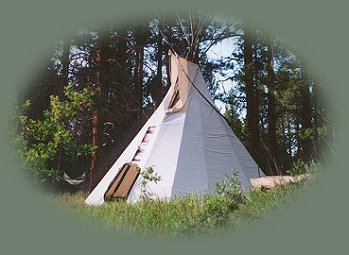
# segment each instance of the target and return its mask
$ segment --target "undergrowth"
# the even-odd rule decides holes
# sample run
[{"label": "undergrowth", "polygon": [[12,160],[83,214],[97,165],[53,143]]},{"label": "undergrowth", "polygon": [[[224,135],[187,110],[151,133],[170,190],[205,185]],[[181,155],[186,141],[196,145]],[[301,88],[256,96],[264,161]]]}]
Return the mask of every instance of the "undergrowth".
[{"label": "undergrowth", "polygon": [[200,235],[212,235],[222,230],[232,230],[243,227],[252,221],[269,221],[268,216],[270,211],[275,208],[284,208],[288,206],[298,192],[304,188],[304,181],[301,183],[292,183],[272,189],[264,190],[253,189],[247,192],[243,192],[235,176],[227,176],[223,182],[217,185],[217,192],[207,195],[194,195],[173,199],[168,201],[160,200],[143,199],[139,202],[130,204],[123,201],[107,202],[100,206],[88,206],[83,203],[85,196],[81,193],[73,195],[62,195],[58,197],[59,202],[73,209],[74,212],[81,216],[86,220],[93,224],[100,225],[111,231],[123,231],[128,234],[133,234],[138,236],[144,234],[150,234],[155,237],[180,238],[194,238]]}]

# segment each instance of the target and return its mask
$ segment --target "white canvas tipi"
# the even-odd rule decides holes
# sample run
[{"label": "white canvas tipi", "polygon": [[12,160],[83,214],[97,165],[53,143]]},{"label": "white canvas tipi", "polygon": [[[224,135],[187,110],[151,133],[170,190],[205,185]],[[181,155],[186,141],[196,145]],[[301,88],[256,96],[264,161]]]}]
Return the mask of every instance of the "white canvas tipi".
[{"label": "white canvas tipi", "polygon": [[[198,65],[170,53],[170,77],[171,85],[161,104],[127,147],[104,177],[87,198],[84,203],[98,205],[104,203],[104,195],[121,170],[125,163],[137,164],[142,171],[151,166],[162,179],[157,183],[151,181],[147,185],[147,194],[161,199],[195,193],[204,193],[215,189],[215,184],[223,179],[226,173],[229,174],[233,171],[237,171],[239,179],[243,187],[247,189],[251,186],[250,179],[264,175],[256,163],[215,107],[204,81],[203,77]],[[134,182],[130,182],[130,190],[127,198],[128,202],[136,202],[141,196],[141,174]]]}]

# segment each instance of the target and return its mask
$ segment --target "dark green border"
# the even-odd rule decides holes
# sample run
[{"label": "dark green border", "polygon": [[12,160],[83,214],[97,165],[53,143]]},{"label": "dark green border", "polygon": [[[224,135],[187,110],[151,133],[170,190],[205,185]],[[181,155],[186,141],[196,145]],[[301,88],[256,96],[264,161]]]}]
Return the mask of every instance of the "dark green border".
[{"label": "dark green border", "polygon": [[[0,5],[0,25],[1,29],[0,68],[1,151],[0,192],[0,251],[4,254],[93,254],[129,252],[166,254],[171,253],[176,254],[180,252],[209,254],[225,252],[236,253],[273,254],[285,254],[306,253],[329,254],[346,249],[348,222],[348,201],[346,189],[349,171],[346,163],[348,159],[348,123],[347,119],[348,103],[348,87],[346,82],[348,73],[348,35],[346,26],[349,22],[347,13],[348,7],[334,1],[323,3],[319,1],[226,1],[215,0],[205,1],[158,1],[67,1],[2,1]],[[250,20],[284,36],[290,43],[300,49],[302,54],[313,67],[325,85],[323,90],[337,115],[338,142],[337,151],[331,164],[320,177],[315,187],[303,196],[299,197],[299,202],[289,211],[275,214],[273,223],[252,226],[249,230],[221,240],[180,244],[149,241],[137,241],[125,240],[120,236],[111,235],[80,221],[61,208],[58,208],[31,187],[20,172],[18,164],[11,154],[11,146],[9,141],[10,127],[6,121],[13,111],[11,103],[15,88],[23,89],[27,80],[35,71],[48,53],[53,42],[67,35],[83,24],[120,21],[125,19],[138,17],[155,6],[171,11],[175,7],[200,7],[206,9],[220,11],[223,16],[238,15],[247,16]]]}]

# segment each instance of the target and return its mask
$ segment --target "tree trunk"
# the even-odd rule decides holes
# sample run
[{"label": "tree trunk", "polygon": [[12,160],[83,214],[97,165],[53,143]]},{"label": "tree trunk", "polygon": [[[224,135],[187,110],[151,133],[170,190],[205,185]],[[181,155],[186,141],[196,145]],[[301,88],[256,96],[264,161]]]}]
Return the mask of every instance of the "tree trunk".
[{"label": "tree trunk", "polygon": [[[168,87],[171,86],[170,67],[170,57],[167,53],[166,56],[166,69],[167,81],[167,85]],[[168,47],[166,52],[168,52],[169,48]]]},{"label": "tree trunk", "polygon": [[163,94],[164,94],[163,91],[164,91],[162,81],[162,74],[163,58],[162,60],[163,54],[163,47],[162,43],[163,37],[160,31],[161,31],[162,27],[160,23],[159,26],[159,32],[157,36],[157,53],[156,57],[157,63],[157,74],[154,87],[154,100],[156,104],[156,106],[159,106],[162,100]]},{"label": "tree trunk", "polygon": [[290,167],[293,166],[291,165],[293,161],[292,148],[292,137],[291,124],[291,120],[287,120],[287,145],[289,152],[288,151],[288,156],[290,164]]},{"label": "tree trunk", "polygon": [[318,131],[319,125],[319,100],[318,89],[317,87],[313,85],[312,87],[313,101],[313,111],[314,115],[313,117],[314,121],[313,125],[314,139],[314,157],[318,157],[319,155],[320,140]]},{"label": "tree trunk", "polygon": [[312,117],[311,96],[309,88],[309,80],[305,70],[302,70],[302,78],[300,90],[302,103],[301,108],[301,118],[302,130],[303,136],[302,134],[301,144],[302,160],[306,162],[310,160],[312,155],[312,140],[311,135],[305,134],[305,132],[313,130],[312,129],[312,120],[311,122]]},{"label": "tree trunk", "polygon": [[257,162],[260,163],[259,150],[259,139],[258,112],[258,108],[255,89],[254,78],[253,52],[252,45],[251,30],[249,26],[245,24],[244,29],[244,62],[246,94],[247,111],[246,115],[247,123],[247,131],[248,147],[252,155]]},{"label": "tree trunk", "polygon": [[[124,112],[124,110],[128,111],[130,107],[136,107],[132,104],[134,100],[131,99],[136,95],[134,95],[130,77],[132,77],[131,72],[130,66],[128,62],[128,53],[129,49],[127,41],[128,33],[126,28],[122,28],[118,34],[117,53],[117,65],[116,86],[117,94],[123,95],[125,98],[126,105],[122,105]],[[116,109],[119,111],[122,109]]]},{"label": "tree trunk", "polygon": [[276,124],[277,120],[276,111],[276,105],[275,90],[276,92],[275,83],[275,76],[273,66],[273,54],[272,37],[270,40],[268,47],[268,58],[267,62],[268,78],[269,83],[268,86],[268,117],[267,115],[268,121],[268,145],[271,159],[272,163],[272,169],[269,169],[275,174],[277,174],[278,170],[277,154],[278,148],[277,143]]},{"label": "tree trunk", "polygon": [[[95,101],[96,105],[94,110],[92,113],[92,139],[91,143],[93,147],[98,145],[98,110],[97,110],[100,103],[101,87],[101,76],[100,78],[101,70],[101,51],[99,47],[96,52],[96,80],[95,91],[96,95],[95,96],[96,100]],[[95,151],[91,155],[90,161],[89,176],[88,191],[91,192],[93,188],[93,183],[94,185],[93,179],[94,173],[96,166],[97,156]]]},{"label": "tree trunk", "polygon": [[70,61],[69,63],[70,47],[70,41],[67,39],[66,38],[63,42],[62,62],[62,82],[61,86],[62,86],[59,90],[58,95],[63,95],[63,90],[65,86],[69,85],[69,67]]},{"label": "tree trunk", "polygon": [[[98,117],[97,110],[94,110],[92,114],[92,145],[95,146],[97,145],[98,131]],[[93,188],[93,180],[97,157],[96,152],[93,152],[91,155],[90,165],[89,174],[89,183],[88,188],[89,192],[91,192]]]},{"label": "tree trunk", "polygon": [[138,114],[138,118],[140,118],[142,112],[143,104],[143,81],[144,77],[143,73],[144,59],[144,43],[145,45],[144,39],[145,41],[144,35],[143,26],[138,26],[136,33],[136,62],[135,83],[135,90],[137,110]]}]

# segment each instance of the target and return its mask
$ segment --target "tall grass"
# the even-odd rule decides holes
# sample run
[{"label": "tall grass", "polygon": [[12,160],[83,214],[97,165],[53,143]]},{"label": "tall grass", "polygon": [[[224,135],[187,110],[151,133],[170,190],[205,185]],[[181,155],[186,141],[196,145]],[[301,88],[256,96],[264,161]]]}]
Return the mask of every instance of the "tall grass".
[{"label": "tall grass", "polygon": [[219,194],[214,194],[203,196],[196,195],[178,198],[168,201],[151,200],[145,199],[137,203],[129,204],[123,201],[108,202],[100,206],[88,206],[83,203],[85,197],[82,193],[71,195],[66,194],[58,196],[58,201],[62,204],[67,206],[93,224],[100,226],[112,231],[123,231],[128,234],[135,235],[151,235],[156,237],[179,238],[196,237],[200,235],[214,235],[217,231],[226,230],[233,230],[237,228],[245,227],[248,223],[254,220],[267,220],[268,213],[274,208],[284,208],[290,205],[290,201],[294,199],[296,194],[304,189],[304,183],[293,184],[268,190],[260,190],[254,189],[241,195],[245,198],[237,203],[233,203],[229,197]]}]

